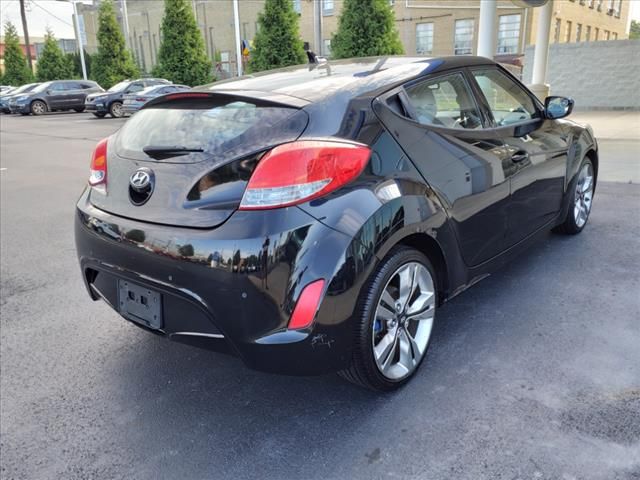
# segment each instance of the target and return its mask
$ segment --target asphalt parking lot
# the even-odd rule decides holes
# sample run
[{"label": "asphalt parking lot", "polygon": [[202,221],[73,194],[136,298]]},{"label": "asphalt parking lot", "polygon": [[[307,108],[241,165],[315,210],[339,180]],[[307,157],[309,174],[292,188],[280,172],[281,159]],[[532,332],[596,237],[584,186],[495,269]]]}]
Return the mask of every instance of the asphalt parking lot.
[{"label": "asphalt parking lot", "polygon": [[607,138],[602,144],[602,172],[589,225],[581,235],[572,238],[550,234],[514,263],[451,301],[440,310],[430,351],[415,379],[399,392],[384,396],[359,389],[334,376],[294,378],[252,372],[233,358],[165,341],[126,323],[101,302],[90,302],[82,284],[74,250],[72,225],[75,201],[86,181],[90,156],[96,141],[115,131],[124,120],[96,119],[87,114],[57,114],[40,117],[0,116],[0,360],[0,476],[4,479],[211,479],[215,478],[346,479],[359,478],[613,480],[640,479],[640,162],[640,140]]}]

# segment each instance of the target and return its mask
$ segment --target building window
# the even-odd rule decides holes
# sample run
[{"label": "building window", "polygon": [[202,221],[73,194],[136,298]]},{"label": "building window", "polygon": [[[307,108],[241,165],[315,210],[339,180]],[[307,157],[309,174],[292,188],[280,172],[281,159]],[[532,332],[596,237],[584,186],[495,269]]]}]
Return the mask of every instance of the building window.
[{"label": "building window", "polygon": [[622,4],[622,0],[618,0],[615,9],[615,16],[618,18],[620,18],[621,14]]},{"label": "building window", "polygon": [[585,32],[585,41],[590,41],[591,37],[591,26],[587,26]]},{"label": "building window", "polygon": [[554,37],[554,41],[555,43],[559,43],[560,42],[561,24],[562,23],[561,19],[557,18],[555,21]]},{"label": "building window", "polygon": [[602,8],[603,0],[597,0],[597,11],[602,11]]},{"label": "building window", "polygon": [[598,27],[595,27],[595,33],[594,40],[597,41],[599,40],[599,35],[600,31]]},{"label": "building window", "polygon": [[322,14],[326,16],[331,15],[333,15],[334,11],[334,0],[321,0],[322,2]]},{"label": "building window", "polygon": [[514,14],[512,15],[503,15],[499,17],[498,35],[497,44],[497,54],[513,54],[518,53],[519,49],[520,26],[521,20],[521,14]]},{"label": "building window", "polygon": [[329,39],[323,39],[323,49],[322,54],[327,57],[331,55],[331,40]]},{"label": "building window", "polygon": [[617,40],[618,38],[618,33],[616,32],[612,32],[612,36],[613,40]]},{"label": "building window", "polygon": [[589,8],[592,9],[595,7],[595,0],[589,0]]},{"label": "building window", "polygon": [[565,22],[567,23],[566,31],[565,40],[566,43],[570,43],[572,38],[572,22],[570,21]]},{"label": "building window", "polygon": [[463,20],[455,20],[454,37],[454,55],[471,55],[473,52],[472,43],[473,45],[474,27],[474,19],[467,19]]},{"label": "building window", "polygon": [[576,25],[576,42],[580,42],[581,41],[582,29],[582,24],[578,23]]},{"label": "building window", "polygon": [[301,14],[301,0],[292,0],[293,6],[294,11],[298,14]]},{"label": "building window", "polygon": [[606,30],[604,32],[605,40],[610,40],[610,31]]},{"label": "building window", "polygon": [[249,27],[249,23],[247,22],[243,22],[242,25],[242,39],[247,40],[248,42],[249,38],[249,31],[248,33]]},{"label": "building window", "polygon": [[427,54],[432,54],[433,48],[434,27],[434,23],[420,23],[416,25],[416,53],[424,55]]}]

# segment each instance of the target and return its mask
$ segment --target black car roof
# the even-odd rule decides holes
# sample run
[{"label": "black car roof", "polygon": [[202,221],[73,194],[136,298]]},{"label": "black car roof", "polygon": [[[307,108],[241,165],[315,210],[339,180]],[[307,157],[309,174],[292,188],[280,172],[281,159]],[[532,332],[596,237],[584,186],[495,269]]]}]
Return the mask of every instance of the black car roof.
[{"label": "black car roof", "polygon": [[302,65],[253,74],[233,79],[225,80],[194,88],[193,91],[225,92],[237,94],[241,92],[269,92],[279,97],[285,95],[312,102],[317,102],[332,96],[340,94],[353,98],[384,87],[402,83],[411,79],[451,68],[466,66],[494,64],[491,60],[483,57],[461,56],[428,58],[420,57],[390,56],[386,57],[369,57],[326,62],[326,63]]}]

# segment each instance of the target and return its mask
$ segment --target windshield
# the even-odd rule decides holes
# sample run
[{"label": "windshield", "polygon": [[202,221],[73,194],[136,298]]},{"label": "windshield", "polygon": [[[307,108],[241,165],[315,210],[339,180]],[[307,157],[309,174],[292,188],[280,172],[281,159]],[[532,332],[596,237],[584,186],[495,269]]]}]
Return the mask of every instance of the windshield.
[{"label": "windshield", "polygon": [[36,93],[39,93],[44,91],[51,86],[52,82],[46,82],[36,86],[32,91]]},{"label": "windshield", "polygon": [[34,84],[27,84],[17,88],[16,89],[11,91],[10,93],[13,94],[23,93],[28,92],[32,90],[39,84],[36,83],[32,83]]},{"label": "windshield", "polygon": [[114,85],[110,88],[109,87],[108,92],[118,92],[124,90],[128,86],[130,82],[126,81],[122,81]]}]

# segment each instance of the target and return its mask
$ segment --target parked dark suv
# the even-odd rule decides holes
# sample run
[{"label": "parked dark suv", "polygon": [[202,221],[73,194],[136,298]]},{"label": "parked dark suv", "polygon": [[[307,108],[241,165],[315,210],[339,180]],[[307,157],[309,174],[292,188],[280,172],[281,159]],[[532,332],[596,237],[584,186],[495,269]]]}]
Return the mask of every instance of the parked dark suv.
[{"label": "parked dark suv", "polygon": [[146,79],[126,80],[118,83],[114,85],[106,92],[87,96],[85,104],[87,111],[91,111],[97,118],[104,118],[108,112],[114,118],[123,117],[125,113],[123,107],[124,96],[141,91],[150,86],[164,84],[171,84],[171,82],[165,79],[145,78]]},{"label": "parked dark suv", "polygon": [[10,101],[9,106],[11,113],[15,113],[41,115],[49,111],[55,111],[74,110],[78,112],[84,111],[84,104],[86,96],[91,93],[100,92],[104,91],[96,82],[85,80],[60,80],[42,83],[32,90],[21,95],[13,96]]}]

